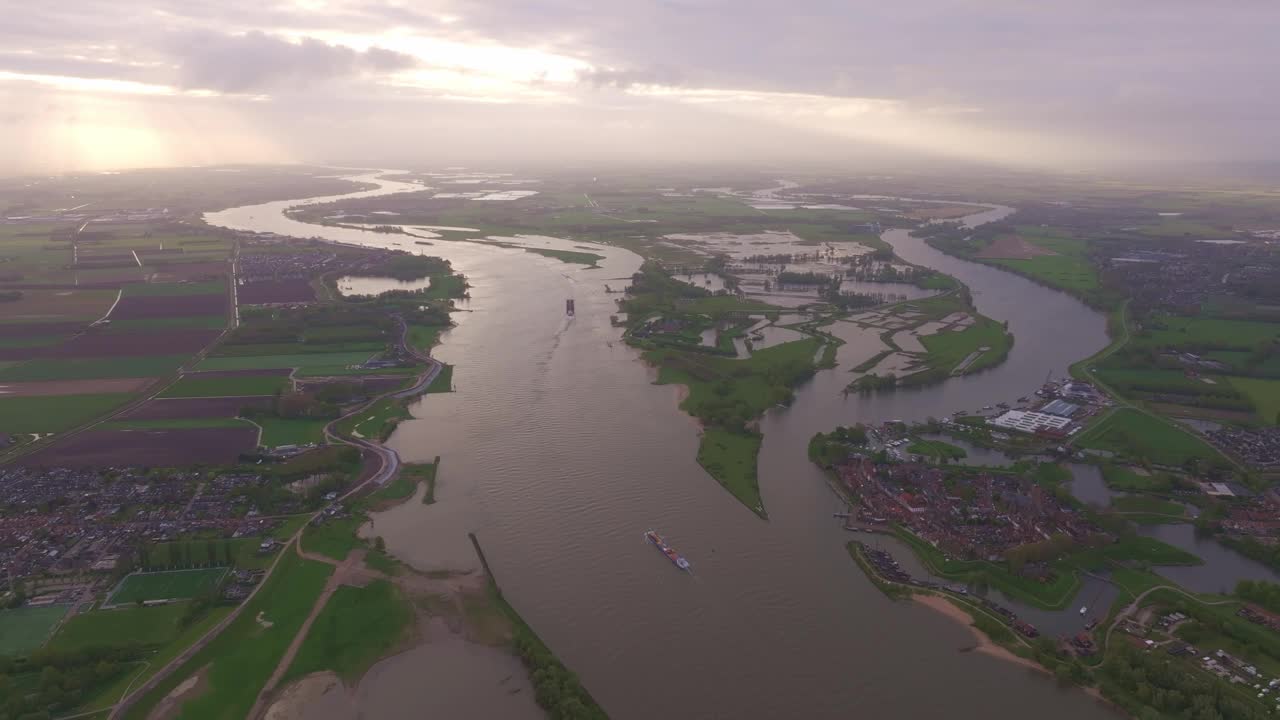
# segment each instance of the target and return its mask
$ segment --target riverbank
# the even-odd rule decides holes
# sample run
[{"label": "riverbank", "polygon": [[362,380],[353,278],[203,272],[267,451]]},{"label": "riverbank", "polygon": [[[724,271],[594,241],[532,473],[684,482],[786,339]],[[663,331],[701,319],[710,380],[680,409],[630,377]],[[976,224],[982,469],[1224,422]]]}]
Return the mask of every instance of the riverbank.
[{"label": "riverbank", "polygon": [[912,601],[941,614],[967,627],[971,632],[976,644],[971,650],[1047,674],[1051,674],[1048,670],[1033,660],[1016,654],[1004,646],[997,643],[975,625],[971,615],[948,599],[938,595],[919,593],[912,593],[910,597]]}]

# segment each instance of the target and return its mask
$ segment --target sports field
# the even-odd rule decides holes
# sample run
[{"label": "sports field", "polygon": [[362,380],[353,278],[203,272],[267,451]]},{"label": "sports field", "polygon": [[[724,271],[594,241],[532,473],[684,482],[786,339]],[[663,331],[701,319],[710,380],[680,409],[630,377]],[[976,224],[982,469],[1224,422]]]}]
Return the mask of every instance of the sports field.
[{"label": "sports field", "polygon": [[126,604],[142,601],[177,599],[186,599],[196,597],[214,588],[226,572],[225,567],[143,573],[135,573],[125,577],[104,604],[108,606]]},{"label": "sports field", "polygon": [[47,606],[45,607],[28,607],[0,611],[0,656],[25,654],[43,645],[54,627],[66,613],[68,606]]}]

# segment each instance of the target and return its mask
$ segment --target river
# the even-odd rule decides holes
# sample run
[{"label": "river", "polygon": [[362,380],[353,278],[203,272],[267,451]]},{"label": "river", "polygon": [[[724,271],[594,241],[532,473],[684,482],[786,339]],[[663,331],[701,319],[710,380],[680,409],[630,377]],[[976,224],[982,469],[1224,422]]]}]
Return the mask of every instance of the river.
[{"label": "river", "polygon": [[[876,351],[873,335],[841,327],[840,368],[822,371],[798,391],[793,406],[769,412],[762,422],[761,489],[771,520],[762,522],[696,465],[697,424],[677,409],[678,388],[652,386],[654,376],[609,322],[617,298],[603,289],[637,270],[641,258],[620,248],[600,247],[602,269],[588,269],[514,249],[436,240],[428,252],[449,258],[473,286],[435,356],[456,365],[453,394],[428,396],[412,407],[416,419],[402,424],[390,442],[408,461],[442,456],[436,505],[408,504],[377,517],[377,530],[393,552],[421,568],[458,567],[475,563],[464,532],[475,531],[507,597],[615,719],[665,717],[716,718],[836,717],[1061,718],[1114,717],[1083,692],[1060,688],[1050,678],[982,654],[959,651],[973,645],[969,630],[925,607],[890,602],[865,579],[844,551],[849,536],[830,515],[839,505],[804,450],[812,433],[840,424],[923,418],[1018,397],[1106,344],[1103,318],[1070,297],[997,270],[944,256],[901,230],[883,235],[905,259],[955,275],[972,288],[979,311],[1009,324],[1017,340],[1006,364],[926,390],[844,397],[849,367]],[[412,247],[407,238],[299,223],[281,214],[295,200],[227,210],[206,217],[211,224],[366,245]],[[695,565],[692,577],[677,572],[641,538],[648,527],[659,528]],[[430,708],[423,682],[385,688],[407,708]],[[355,196],[423,189],[364,176],[354,178],[382,186]],[[970,217],[975,222],[996,218],[1009,209],[994,209]],[[575,298],[576,317],[565,318],[564,299]]]}]

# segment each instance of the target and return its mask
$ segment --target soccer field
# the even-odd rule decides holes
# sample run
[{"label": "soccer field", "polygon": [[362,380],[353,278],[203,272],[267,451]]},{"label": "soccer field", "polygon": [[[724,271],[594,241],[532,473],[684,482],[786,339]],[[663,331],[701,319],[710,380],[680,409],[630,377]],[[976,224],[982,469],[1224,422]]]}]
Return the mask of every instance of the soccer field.
[{"label": "soccer field", "polygon": [[0,655],[23,655],[43,645],[53,628],[66,613],[68,606],[29,607],[0,611]]},{"label": "soccer field", "polygon": [[125,577],[113,592],[104,605],[108,606],[133,603],[139,601],[175,599],[186,599],[196,597],[215,587],[228,568],[208,568],[131,574]]}]

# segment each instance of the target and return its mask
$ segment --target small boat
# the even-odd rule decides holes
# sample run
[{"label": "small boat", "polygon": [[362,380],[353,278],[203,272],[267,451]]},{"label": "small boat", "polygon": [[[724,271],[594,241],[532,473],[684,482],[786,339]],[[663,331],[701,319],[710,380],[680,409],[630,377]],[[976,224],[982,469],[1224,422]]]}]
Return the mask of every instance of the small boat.
[{"label": "small boat", "polygon": [[1087,610],[1087,606],[1082,606],[1080,609],[1079,614],[1082,616],[1086,614]]},{"label": "small boat", "polygon": [[647,530],[645,534],[646,539],[657,548],[675,565],[680,569],[686,571],[691,571],[690,563],[668,546],[661,536],[654,530]]}]

